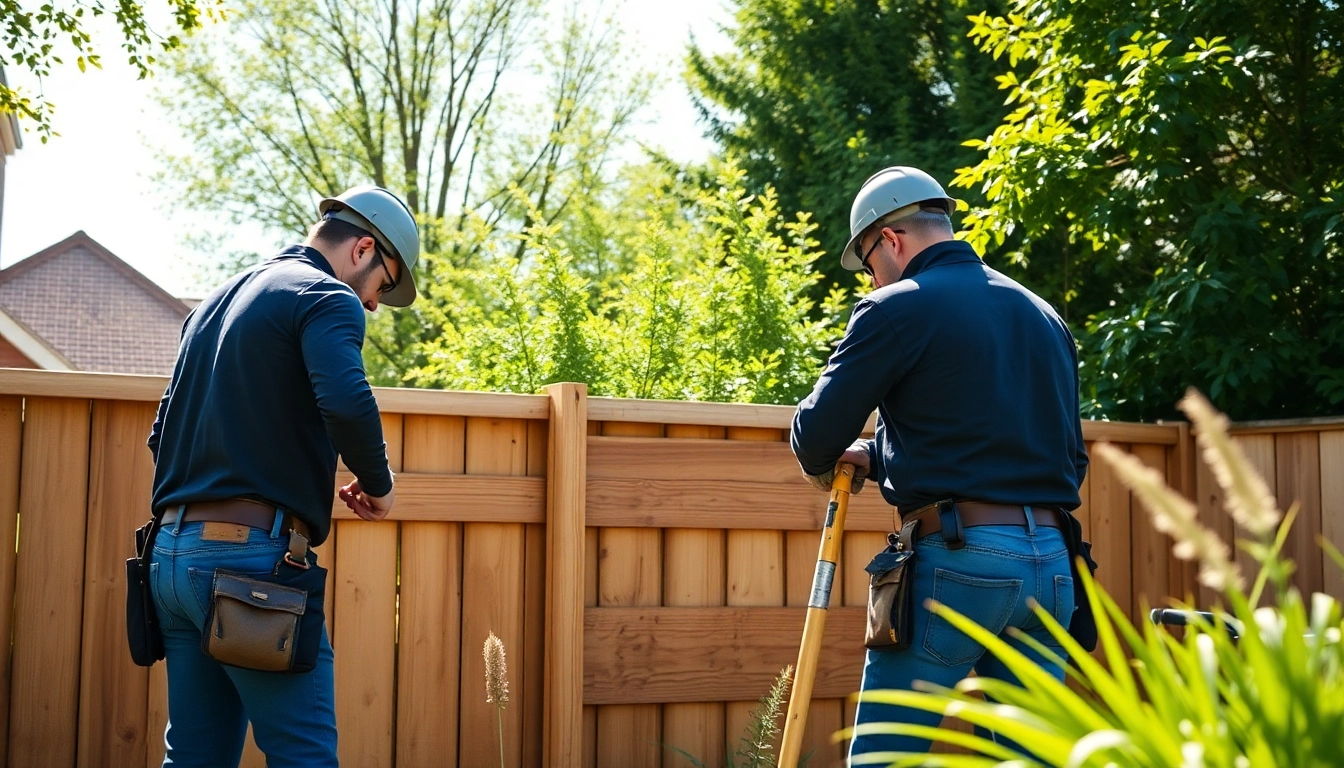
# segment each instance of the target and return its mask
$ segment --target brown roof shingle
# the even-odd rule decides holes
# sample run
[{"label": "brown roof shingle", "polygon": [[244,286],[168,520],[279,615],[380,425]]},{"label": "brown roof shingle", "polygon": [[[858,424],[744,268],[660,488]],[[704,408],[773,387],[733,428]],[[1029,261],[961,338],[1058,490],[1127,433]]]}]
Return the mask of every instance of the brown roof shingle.
[{"label": "brown roof shingle", "polygon": [[79,370],[143,374],[170,374],[176,357],[181,326],[189,307],[171,296],[81,231],[61,242],[0,272],[0,308],[30,329]]}]

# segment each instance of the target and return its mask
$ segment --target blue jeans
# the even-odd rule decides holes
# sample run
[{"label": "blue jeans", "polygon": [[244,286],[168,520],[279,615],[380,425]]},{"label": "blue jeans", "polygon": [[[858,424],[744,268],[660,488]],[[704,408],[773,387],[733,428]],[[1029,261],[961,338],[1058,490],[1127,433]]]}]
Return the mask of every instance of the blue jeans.
[{"label": "blue jeans", "polygon": [[193,522],[162,528],[155,541],[151,565],[151,585],[164,639],[168,675],[169,709],[165,766],[238,766],[249,720],[256,744],[266,755],[269,768],[337,766],[332,649],[324,626],[316,670],[301,674],[282,674],[243,669],[219,664],[201,651],[201,640],[215,568],[255,575],[268,574],[287,548],[288,536],[279,534],[279,525],[271,532],[252,528],[245,543],[202,540],[203,523]]},{"label": "blue jeans", "polygon": [[[1055,651],[1060,647],[1027,605],[1031,597],[1067,628],[1074,608],[1073,582],[1064,535],[1058,529],[1023,525],[996,525],[964,528],[965,548],[951,551],[937,532],[916,542],[916,567],[912,586],[915,603],[912,642],[904,651],[868,650],[862,683],[863,691],[886,689],[911,690],[916,679],[951,688],[973,669],[980,676],[1018,682],[1005,666],[984,647],[923,607],[929,597],[958,611],[1034,660],[1058,679],[1063,679],[1063,670],[1005,632],[1013,626]],[[937,726],[943,715],[891,705],[859,702],[855,723],[893,722]],[[897,735],[857,736],[850,745],[850,758],[870,752],[927,752],[929,740]]]}]

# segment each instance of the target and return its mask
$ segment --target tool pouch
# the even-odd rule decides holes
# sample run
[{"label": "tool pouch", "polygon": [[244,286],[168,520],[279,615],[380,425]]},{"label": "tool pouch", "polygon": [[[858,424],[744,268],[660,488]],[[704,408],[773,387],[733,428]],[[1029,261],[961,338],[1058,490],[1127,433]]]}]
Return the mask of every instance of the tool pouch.
[{"label": "tool pouch", "polygon": [[1069,554],[1074,587],[1074,596],[1075,604],[1069,627],[1069,635],[1087,651],[1094,651],[1098,642],[1098,635],[1095,617],[1078,569],[1079,557],[1083,560],[1091,574],[1095,574],[1098,566],[1091,556],[1091,543],[1083,540],[1081,524],[1072,514],[1061,510],[1060,513]]},{"label": "tool pouch", "polygon": [[[270,575],[260,577],[244,575],[220,569],[216,570],[202,640],[202,651],[220,663],[253,670],[287,673],[304,673],[315,668],[323,630],[326,569],[319,567],[311,553],[305,551],[300,559],[292,559],[290,551],[278,562]],[[302,537],[292,532],[291,540]]]},{"label": "tool pouch", "polygon": [[911,522],[904,525],[899,534],[888,534],[889,546],[873,558],[865,569],[870,575],[870,588],[865,639],[865,647],[880,650],[903,650],[910,646],[913,629],[913,596],[912,585],[916,559],[913,544],[918,523]]},{"label": "tool pouch", "polygon": [[133,662],[138,665],[148,667],[164,657],[164,648],[150,584],[150,561],[154,539],[159,527],[159,516],[155,515],[148,523],[135,531],[136,556],[126,560],[127,591],[126,602],[126,625],[129,648]]}]

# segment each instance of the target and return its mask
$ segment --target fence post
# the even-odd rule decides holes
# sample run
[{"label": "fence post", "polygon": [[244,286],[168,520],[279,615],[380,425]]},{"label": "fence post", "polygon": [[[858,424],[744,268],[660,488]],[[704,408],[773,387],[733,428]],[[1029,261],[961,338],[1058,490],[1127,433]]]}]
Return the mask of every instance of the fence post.
[{"label": "fence post", "polygon": [[550,432],[547,475],[547,576],[545,622],[545,665],[543,761],[547,768],[577,768],[583,761],[583,654],[584,554],[586,501],[587,392],[585,384],[559,383],[545,388],[550,400]]}]

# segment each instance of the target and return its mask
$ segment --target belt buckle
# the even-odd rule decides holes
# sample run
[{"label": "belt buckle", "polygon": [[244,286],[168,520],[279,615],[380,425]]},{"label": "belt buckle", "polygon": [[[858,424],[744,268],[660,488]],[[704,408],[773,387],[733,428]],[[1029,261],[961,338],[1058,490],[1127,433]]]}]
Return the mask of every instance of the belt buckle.
[{"label": "belt buckle", "polygon": [[946,547],[950,550],[957,550],[965,547],[964,533],[961,518],[954,501],[949,499],[937,501],[937,508],[941,529],[941,534]]}]

